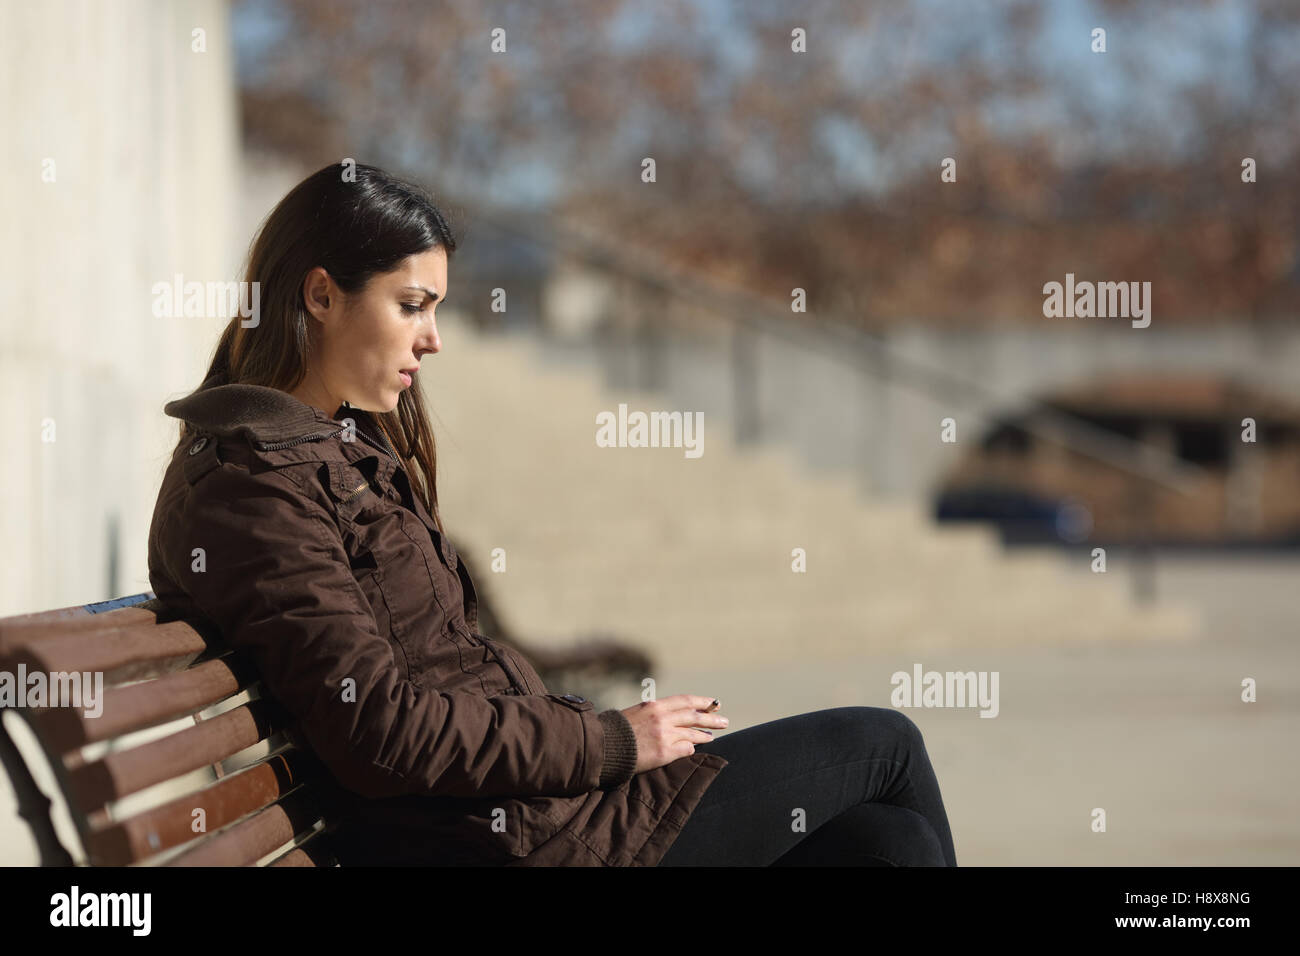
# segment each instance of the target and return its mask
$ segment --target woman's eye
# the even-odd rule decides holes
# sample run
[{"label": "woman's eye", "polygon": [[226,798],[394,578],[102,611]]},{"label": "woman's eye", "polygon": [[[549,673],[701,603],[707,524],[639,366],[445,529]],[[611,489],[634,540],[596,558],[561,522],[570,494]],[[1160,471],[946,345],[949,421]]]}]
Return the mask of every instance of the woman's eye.
[{"label": "woman's eye", "polygon": [[409,303],[402,303],[401,306],[404,312],[411,314],[417,313],[423,310],[421,306]]}]

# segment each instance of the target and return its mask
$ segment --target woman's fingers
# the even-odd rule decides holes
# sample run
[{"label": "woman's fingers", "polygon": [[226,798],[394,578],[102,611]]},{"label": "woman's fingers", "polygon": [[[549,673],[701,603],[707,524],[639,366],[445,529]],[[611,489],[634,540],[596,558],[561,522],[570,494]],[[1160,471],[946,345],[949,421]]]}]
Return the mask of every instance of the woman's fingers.
[{"label": "woman's fingers", "polygon": [[728,726],[729,722],[727,718],[716,714],[697,714],[696,716],[683,722],[682,726],[724,729]]},{"label": "woman's fingers", "polygon": [[632,727],[638,746],[636,772],[654,769],[667,763],[695,753],[697,744],[706,743],[714,738],[708,728],[726,728],[728,720],[716,712],[717,702],[715,698],[682,694],[651,701],[643,701],[622,711]]},{"label": "woman's fingers", "polygon": [[675,711],[679,710],[702,711],[708,710],[714,702],[715,698],[705,696],[686,694],[678,694],[660,700],[661,704],[665,705],[667,709]]},{"label": "woman's fingers", "polygon": [[696,752],[696,744],[707,743],[713,740],[713,736],[706,731],[690,728],[684,730],[685,735],[673,745],[680,756],[688,756]]},{"label": "woman's fingers", "polygon": [[663,699],[662,703],[669,705],[668,717],[674,725],[689,727],[697,726],[723,729],[728,726],[729,721],[719,713],[710,711],[717,699],[705,696],[683,694]]}]

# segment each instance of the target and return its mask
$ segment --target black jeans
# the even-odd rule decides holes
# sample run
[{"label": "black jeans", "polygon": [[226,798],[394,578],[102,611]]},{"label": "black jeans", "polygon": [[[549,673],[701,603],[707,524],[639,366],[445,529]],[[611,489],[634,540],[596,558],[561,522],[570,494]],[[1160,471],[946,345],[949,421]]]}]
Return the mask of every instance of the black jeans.
[{"label": "black jeans", "polygon": [[710,786],[659,866],[956,866],[954,846],[937,781],[919,729],[904,713],[889,708],[853,706],[826,709],[772,721],[723,735],[696,747],[697,752],[717,753],[730,761]]}]

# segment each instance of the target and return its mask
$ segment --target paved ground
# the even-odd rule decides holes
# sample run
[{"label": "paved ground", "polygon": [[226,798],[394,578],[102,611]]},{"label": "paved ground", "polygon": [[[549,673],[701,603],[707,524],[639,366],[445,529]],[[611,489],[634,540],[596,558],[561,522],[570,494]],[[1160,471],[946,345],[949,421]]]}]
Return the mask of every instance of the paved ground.
[{"label": "paved ground", "polygon": [[[942,788],[961,865],[1300,865],[1300,769],[1295,756],[1300,720],[1300,654],[1297,650],[1299,560],[1162,558],[1156,584],[1166,595],[1195,602],[1205,612],[1205,638],[1193,642],[1059,646],[1046,634],[1042,645],[913,654],[903,649],[800,667],[793,653],[788,667],[665,672],[657,677],[659,696],[686,691],[719,695],[735,730],[778,717],[831,706],[862,704],[889,707],[890,675],[920,662],[926,670],[999,671],[999,715],[982,719],[974,709],[909,709],[923,731]],[[11,792],[0,785],[0,843],[4,863],[35,862],[28,839],[13,815]],[[1240,703],[1240,681],[1249,676],[1258,680],[1258,703]],[[1092,808],[1107,810],[1107,833],[1090,831]],[[627,706],[636,698],[601,700],[607,706]],[[1122,572],[1124,563],[1111,557],[1111,571]]]},{"label": "paved ground", "polygon": [[[972,647],[959,652],[911,654],[905,649],[813,665],[782,668],[672,671],[658,678],[658,694],[697,692],[719,696],[736,730],[762,721],[824,707],[855,704],[889,706],[890,674],[919,662],[926,670],[999,671],[1000,714],[982,719],[974,709],[908,709],[925,735],[946,802],[960,865],[1300,865],[1300,780],[1295,743],[1300,726],[1299,559],[1161,557],[1155,579],[1161,593],[1195,602],[1205,613],[1204,638],[1192,642],[1125,644],[991,648]],[[1257,679],[1259,700],[1251,705],[1239,701],[1244,677]],[[1107,812],[1107,832],[1090,831],[1091,811],[1098,806]],[[1112,557],[1111,571],[1123,573],[1124,563]]]}]

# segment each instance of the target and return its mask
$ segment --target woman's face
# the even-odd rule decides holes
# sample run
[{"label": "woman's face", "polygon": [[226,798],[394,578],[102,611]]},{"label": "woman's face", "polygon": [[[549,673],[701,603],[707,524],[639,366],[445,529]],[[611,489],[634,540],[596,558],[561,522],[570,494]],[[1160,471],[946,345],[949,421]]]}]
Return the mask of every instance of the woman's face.
[{"label": "woman's face", "polygon": [[333,416],[344,400],[357,407],[374,413],[394,410],[402,390],[409,387],[424,355],[439,352],[441,345],[435,325],[435,305],[446,298],[448,259],[442,246],[408,257],[394,271],[374,276],[360,292],[350,296],[343,293],[322,267],[311,270],[304,282],[304,301],[313,318],[307,375],[291,394]]}]

